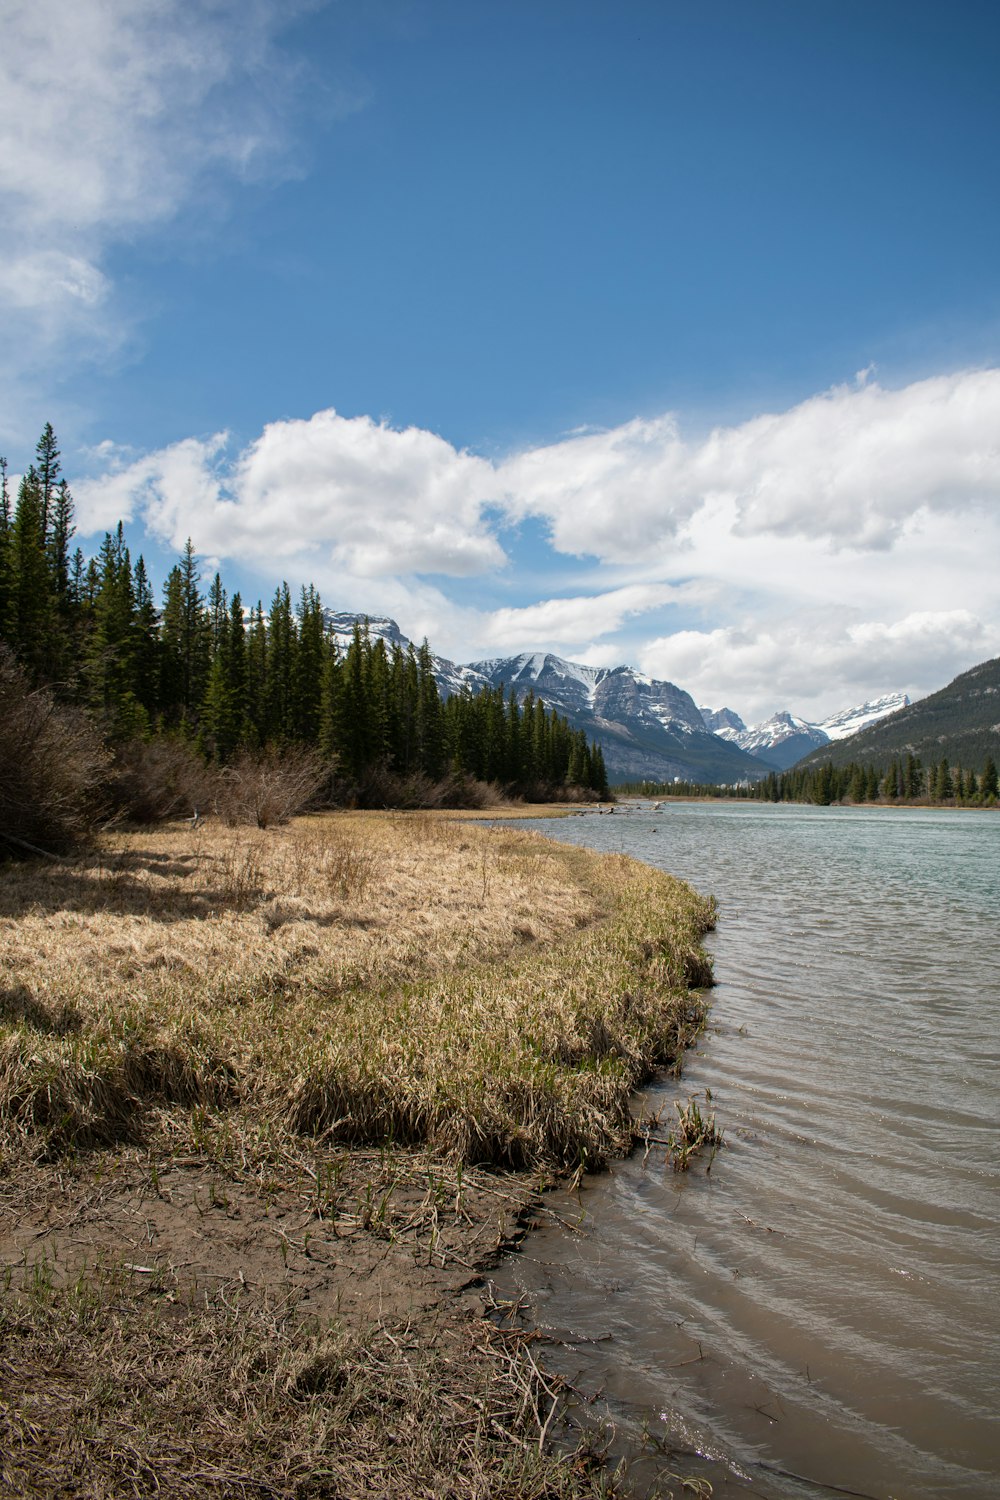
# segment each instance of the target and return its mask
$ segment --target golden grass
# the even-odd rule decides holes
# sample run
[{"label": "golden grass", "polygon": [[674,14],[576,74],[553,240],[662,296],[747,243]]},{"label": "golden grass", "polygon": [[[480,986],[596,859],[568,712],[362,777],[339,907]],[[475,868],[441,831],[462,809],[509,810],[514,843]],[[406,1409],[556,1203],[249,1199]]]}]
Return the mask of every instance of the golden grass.
[{"label": "golden grass", "polygon": [[6,866],[0,873],[0,1119],[8,1137],[37,1138],[50,1149],[137,1138],[153,1106],[183,1106],[191,1113],[187,1131],[203,1136],[210,1118],[238,1115],[240,1131],[328,1133],[343,1141],[421,1143],[469,1161],[517,1167],[595,1165],[628,1145],[628,1094],[653,1068],[671,1064],[701,1022],[702,1010],[688,987],[709,977],[698,940],[712,919],[712,906],[670,878],[624,858],[560,848],[526,832],[446,822],[427,815],[385,819],[330,815],[263,832],[213,827],[119,836],[90,857],[58,865]]},{"label": "golden grass", "polygon": [[546,1451],[560,1390],[531,1357],[529,1337],[459,1311],[456,1296],[520,1230],[532,1188],[485,1168],[585,1169],[632,1145],[629,1094],[655,1067],[674,1066],[703,1021],[704,1003],[689,987],[711,979],[700,941],[714,908],[678,882],[627,859],[553,845],[532,833],[429,815],[317,816],[266,832],[190,826],[109,838],[95,854],[62,863],[0,866],[0,1491],[27,1495],[294,1496],[345,1500],[373,1494],[580,1500],[618,1492],[585,1447],[555,1458]]},{"label": "golden grass", "polygon": [[177,1500],[260,1500],[357,1500],[373,1496],[448,1496],[455,1500],[584,1500],[615,1493],[582,1453],[560,1459],[539,1450],[540,1411],[549,1409],[553,1389],[524,1349],[498,1350],[508,1368],[481,1356],[477,1341],[501,1338],[486,1327],[443,1327],[429,1346],[406,1326],[375,1325],[363,1334],[304,1322],[282,1298],[253,1296],[237,1280],[199,1298],[166,1300],[164,1285],[140,1287],[125,1268],[107,1267],[62,1289],[49,1286],[43,1269],[28,1278],[18,1298],[0,1299],[0,1487],[5,1495],[116,1500],[123,1495],[157,1495]]}]

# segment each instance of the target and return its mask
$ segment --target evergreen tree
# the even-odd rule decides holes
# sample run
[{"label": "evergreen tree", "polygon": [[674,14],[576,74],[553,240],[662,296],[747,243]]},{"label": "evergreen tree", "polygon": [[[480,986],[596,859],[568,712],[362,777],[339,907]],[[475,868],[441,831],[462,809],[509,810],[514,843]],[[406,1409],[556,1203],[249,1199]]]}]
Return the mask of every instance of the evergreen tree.
[{"label": "evergreen tree", "polygon": [[993,758],[989,755],[985,763],[981,779],[981,791],[983,798],[996,798],[1000,792],[1000,785],[998,785],[998,772]]},{"label": "evergreen tree", "polygon": [[246,700],[244,733],[250,744],[263,745],[266,735],[267,679],[267,640],[261,601],[251,608],[249,626],[246,637]]},{"label": "evergreen tree", "polygon": [[135,609],[131,563],[120,522],[115,533],[106,534],[100,550],[100,585],[94,605],[92,627],[88,642],[84,670],[89,704],[115,737],[124,738],[148,728],[148,720],[141,709],[137,695]]},{"label": "evergreen tree", "polygon": [[179,564],[170,571],[165,588],[165,601],[161,625],[164,673],[164,706],[173,720],[193,727],[204,695],[210,662],[208,630],[202,597],[199,590],[200,575],[192,541],[188,538]]},{"label": "evergreen tree", "polygon": [[13,595],[12,545],[12,517],[9,490],[7,458],[0,456],[0,636],[8,635]]},{"label": "evergreen tree", "polygon": [[600,744],[595,744],[592,757],[592,779],[591,784],[593,789],[603,801],[610,797],[610,791],[602,748]]},{"label": "evergreen tree", "polygon": [[297,642],[288,583],[284,582],[274,593],[268,617],[266,637],[266,677],[264,731],[263,738],[266,742],[282,743],[292,736],[291,714]]},{"label": "evergreen tree", "polygon": [[246,680],[246,641],[241,599],[238,592],[219,621],[217,644],[209,674],[201,716],[201,736],[206,749],[218,760],[227,761],[245,736]]},{"label": "evergreen tree", "polygon": [[55,496],[61,473],[60,453],[51,424],[47,422],[36,446],[36,461],[34,467],[39,482],[42,523],[43,544],[48,544]]},{"label": "evergreen tree", "polygon": [[446,754],[443,711],[439,692],[433,672],[429,643],[424,639],[417,655],[417,686],[418,696],[416,718],[416,726],[419,766],[423,773],[432,780],[438,780],[444,772]]},{"label": "evergreen tree", "polygon": [[952,799],[954,792],[954,788],[947,757],[944,757],[937,768],[932,795],[935,800],[943,802]]},{"label": "evergreen tree", "polygon": [[324,615],[319,595],[311,585],[302,588],[297,611],[298,622],[297,647],[293,660],[291,732],[297,740],[311,744],[317,743],[320,729],[323,669],[326,652]]},{"label": "evergreen tree", "polygon": [[37,682],[50,679],[53,612],[53,597],[50,572],[44,541],[42,489],[35,469],[32,465],[22,479],[11,534],[10,552],[12,581],[12,601],[9,609],[8,636],[30,676]]}]

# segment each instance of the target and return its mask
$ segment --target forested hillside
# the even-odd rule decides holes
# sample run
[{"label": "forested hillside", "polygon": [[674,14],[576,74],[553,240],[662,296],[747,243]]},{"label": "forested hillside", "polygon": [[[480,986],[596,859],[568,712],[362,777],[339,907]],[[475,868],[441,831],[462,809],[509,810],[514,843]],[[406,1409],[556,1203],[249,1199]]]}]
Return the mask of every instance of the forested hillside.
[{"label": "forested hillside", "polygon": [[90,557],[74,544],[74,505],[54,433],[47,424],[14,501],[9,491],[6,461],[0,461],[0,653],[4,653],[5,702],[22,692],[41,692],[60,709],[87,715],[120,765],[135,765],[139,747],[185,746],[209,766],[224,767],[243,756],[309,753],[325,772],[328,796],[365,803],[459,799],[478,781],[510,794],[549,798],[570,793],[608,795],[602,751],[534,697],[520,704],[501,687],[440,698],[426,641],[419,649],[388,646],[358,625],[346,650],[336,645],[317,589],[306,585],[294,602],[286,582],[277,587],[268,606],[230,594],[218,572],[204,588],[190,540],[170,572],[158,602],[141,555],[133,559],[121,523]]},{"label": "forested hillside", "polygon": [[853,762],[870,763],[885,771],[893,760],[905,761],[908,755],[922,760],[925,765],[939,764],[945,758],[953,765],[982,767],[989,756],[1000,761],[1000,658],[993,658],[965,672],[939,691],[886,717],[857,734],[817,749],[800,761],[795,769],[809,770],[829,761],[837,769]]}]

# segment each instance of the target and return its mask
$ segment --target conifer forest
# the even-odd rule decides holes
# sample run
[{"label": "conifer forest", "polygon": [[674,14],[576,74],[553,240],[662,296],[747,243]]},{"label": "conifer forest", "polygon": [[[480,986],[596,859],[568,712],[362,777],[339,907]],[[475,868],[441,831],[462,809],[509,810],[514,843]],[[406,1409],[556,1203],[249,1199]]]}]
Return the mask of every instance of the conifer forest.
[{"label": "conifer forest", "polygon": [[[23,736],[42,710],[79,747],[88,733],[101,744],[106,786],[128,816],[195,812],[182,804],[218,794],[220,773],[250,766],[303,766],[323,801],[367,806],[481,803],[486,793],[542,800],[609,796],[602,750],[532,695],[520,703],[502,687],[441,697],[426,640],[418,649],[389,646],[359,623],[347,648],[338,647],[317,589],[304,585],[294,601],[287,583],[278,585],[268,605],[229,592],[219,572],[205,582],[190,540],[169,572],[159,600],[141,555],[133,559],[122,524],[105,536],[94,556],[75,546],[74,504],[54,432],[47,423],[37,445],[35,459],[11,496],[6,460],[0,460],[0,698],[10,737],[16,719]],[[18,754],[16,744],[3,745],[7,757]],[[8,788],[6,803],[21,794]]]}]

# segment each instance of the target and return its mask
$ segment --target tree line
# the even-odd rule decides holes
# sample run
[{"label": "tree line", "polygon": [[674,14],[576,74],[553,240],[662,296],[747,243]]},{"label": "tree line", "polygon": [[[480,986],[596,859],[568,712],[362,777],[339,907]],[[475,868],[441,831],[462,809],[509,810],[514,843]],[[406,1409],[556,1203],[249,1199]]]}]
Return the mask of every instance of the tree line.
[{"label": "tree line", "polygon": [[532,695],[522,702],[502,687],[441,697],[426,640],[419,648],[389,645],[359,622],[347,647],[339,646],[316,588],[305,585],[294,602],[286,582],[277,588],[267,608],[228,591],[217,572],[205,591],[191,540],[169,573],[158,604],[142,556],[132,558],[121,522],[90,558],[74,546],[74,507],[53,428],[47,423],[12,503],[6,460],[0,460],[0,633],[31,683],[90,713],[112,746],[172,737],[189,743],[208,762],[224,766],[239,754],[307,747],[326,761],[337,796],[356,801],[388,800],[406,784],[428,787],[456,777],[491,783],[510,795],[551,798],[568,792],[609,796],[602,750]]},{"label": "tree line", "polygon": [[779,772],[771,771],[759,781],[736,786],[708,785],[686,781],[658,784],[647,782],[630,784],[618,790],[631,795],[732,798],[772,802],[796,802],[816,805],[882,803],[914,803],[925,805],[995,806],[1000,795],[997,766],[990,755],[979,770],[970,767],[950,766],[947,756],[925,768],[919,756],[893,757],[888,766],[851,762],[845,766],[834,766],[831,762]]}]

